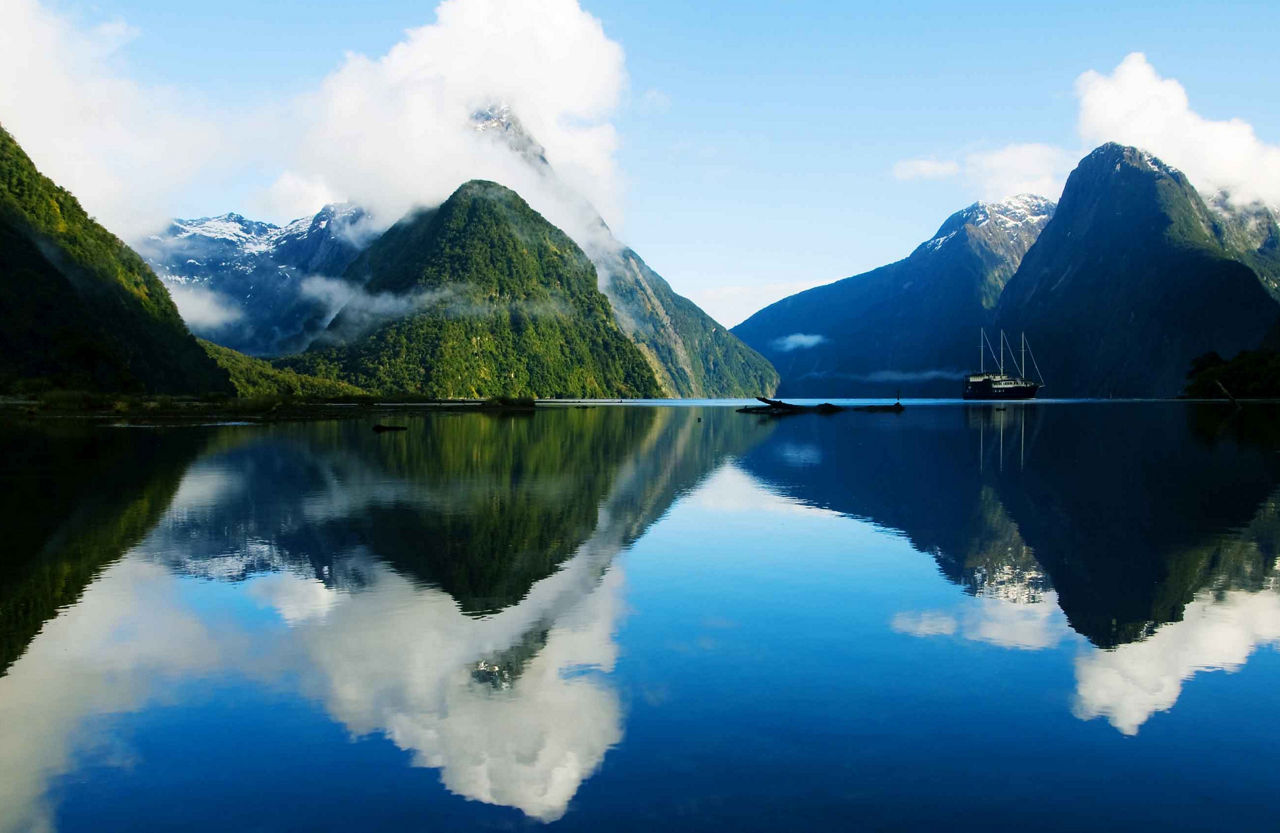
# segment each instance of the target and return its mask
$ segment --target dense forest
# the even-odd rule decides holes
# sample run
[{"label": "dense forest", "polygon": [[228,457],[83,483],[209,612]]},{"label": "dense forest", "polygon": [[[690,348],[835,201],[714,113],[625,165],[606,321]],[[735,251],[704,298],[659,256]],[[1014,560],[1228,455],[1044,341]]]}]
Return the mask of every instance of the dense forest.
[{"label": "dense forest", "polygon": [[[534,211],[516,193],[492,182],[473,181],[462,185],[439,209],[412,213],[385,233],[347,269],[347,278],[365,285],[365,294],[342,310],[319,342],[308,353],[276,361],[278,365],[313,375],[342,380],[375,393],[401,392],[437,398],[482,398],[496,396],[572,397],[648,397],[661,395],[661,388],[639,349],[618,329],[606,296],[598,290],[595,266],[573,241]],[[377,310],[393,305],[397,317],[383,317]],[[380,303],[360,305],[368,297]]]}]

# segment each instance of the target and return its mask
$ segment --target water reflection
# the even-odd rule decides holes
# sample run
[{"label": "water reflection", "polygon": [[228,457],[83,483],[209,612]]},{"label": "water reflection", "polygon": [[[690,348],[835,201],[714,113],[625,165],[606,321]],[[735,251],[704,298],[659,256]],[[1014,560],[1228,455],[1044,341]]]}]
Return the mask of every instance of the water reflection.
[{"label": "water reflection", "polygon": [[[1201,670],[1237,669],[1257,646],[1277,641],[1279,527],[1280,469],[1274,413],[1267,408],[1238,413],[1216,407],[1147,404],[1095,406],[991,406],[909,411],[894,420],[789,421],[743,461],[751,474],[797,500],[870,521],[905,535],[916,549],[932,555],[942,573],[976,600],[952,610],[903,610],[889,622],[893,630],[922,637],[956,637],[1023,650],[1050,649],[1077,632],[1100,650],[1083,650],[1076,662],[1076,714],[1082,718],[1103,717],[1129,735],[1154,713],[1174,706],[1184,680]],[[820,446],[824,455],[799,464],[790,448]]]},{"label": "water reflection", "polygon": [[[599,784],[626,743],[633,775],[665,771],[660,740],[627,736],[635,696],[673,725],[698,710],[680,674],[717,693],[716,713],[685,729],[730,765],[758,774],[777,755],[820,759],[806,739],[846,733],[925,774],[946,763],[912,746],[912,727],[941,700],[923,667],[945,653],[973,669],[950,689],[977,692],[1010,667],[983,657],[1020,658],[1062,671],[1037,692],[1071,726],[1099,718],[1129,736],[1175,703],[1197,673],[1240,670],[1261,646],[1280,643],[1280,439],[1272,416],[1175,405],[915,407],[900,415],[850,413],[763,421],[725,408],[600,408],[551,410],[529,417],[435,414],[412,419],[406,433],[375,435],[361,421],[163,430],[14,426],[0,428],[0,472],[11,500],[0,503],[7,539],[0,579],[0,831],[58,830],[67,790],[149,762],[119,726],[126,717],[207,709],[214,698],[273,691],[270,719],[295,702],[347,736],[381,743],[467,804],[466,823],[482,804],[498,827],[528,819],[571,826],[586,783]],[[684,617],[692,628],[619,641],[637,574],[649,576],[649,621]],[[626,690],[624,651],[641,652],[650,675]],[[1026,707],[982,695],[985,718]],[[958,696],[939,720],[971,717]],[[797,728],[770,748],[766,727]],[[624,571],[619,555],[644,539]],[[352,774],[373,781],[387,773],[373,768]],[[849,731],[850,714],[874,724]],[[585,830],[608,816],[579,817]]]},{"label": "water reflection", "polygon": [[[361,423],[294,424],[261,429],[90,434],[95,442],[150,443],[177,437],[186,461],[203,453],[184,475],[167,465],[133,467],[139,482],[116,490],[110,510],[137,517],[124,534],[100,535],[88,572],[109,564],[78,603],[54,616],[85,584],[48,594],[35,619],[51,619],[0,683],[0,830],[53,829],[53,813],[43,799],[52,780],[89,760],[127,766],[128,752],[98,750],[88,728],[103,716],[136,710],[172,695],[174,680],[233,673],[270,685],[295,687],[356,736],[381,735],[412,754],[412,764],[437,769],[445,788],[468,799],[513,807],[540,821],[555,820],[623,733],[621,704],[606,676],[614,667],[623,574],[612,561],[684,492],[767,432],[724,411],[706,414],[684,409],[601,408],[558,411],[527,418],[436,415],[413,421],[405,434],[376,437]],[[276,613],[283,627],[269,627],[187,605],[173,575],[245,584],[247,597]],[[63,527],[45,536],[60,543],[78,531],[81,512],[64,509]],[[39,568],[58,547],[46,543],[25,558]],[[72,449],[68,454],[102,461],[104,469],[120,461]],[[138,495],[160,495],[137,512]],[[6,633],[19,642],[24,632],[6,624]],[[17,602],[33,594],[20,582]],[[103,473],[90,466],[86,484]]]}]

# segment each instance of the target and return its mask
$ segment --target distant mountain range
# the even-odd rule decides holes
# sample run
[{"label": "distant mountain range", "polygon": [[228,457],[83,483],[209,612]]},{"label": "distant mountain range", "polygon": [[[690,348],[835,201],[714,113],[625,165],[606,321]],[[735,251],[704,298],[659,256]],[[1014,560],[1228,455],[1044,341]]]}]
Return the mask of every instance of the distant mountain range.
[{"label": "distant mountain range", "polygon": [[[196,220],[176,220],[166,231],[140,244],[144,254],[173,291],[205,290],[238,314],[234,320],[191,323],[200,336],[256,356],[278,356],[304,350],[323,329],[348,295],[359,291],[372,276],[368,269],[346,271],[362,250],[376,239],[369,216],[353,205],[330,205],[314,217],[297,220],[284,227],[248,220],[235,213]],[[618,326],[642,353],[658,382],[658,395],[681,397],[751,396],[773,392],[778,376],[767,360],[749,348],[690,301],[677,293],[632,250],[619,242],[592,207],[560,181],[541,147],[507,108],[495,107],[476,112],[471,123],[477,132],[513,152],[542,177],[547,188],[592,221],[596,229],[586,253],[594,265]]]},{"label": "distant mountain range", "polygon": [[732,331],[772,361],[781,374],[780,396],[817,397],[871,395],[956,396],[966,369],[978,362],[979,328],[994,324],[997,303],[1006,284],[1054,213],[1054,203],[1042,197],[1024,195],[999,203],[976,203],[950,216],[932,237],[903,260],[866,273],[790,296],[759,311]]},{"label": "distant mountain range", "polygon": [[312,217],[296,220],[283,227],[247,219],[235,213],[192,220],[175,220],[166,230],[139,243],[139,250],[173,292],[204,291],[230,305],[236,316],[228,321],[194,319],[190,325],[201,335],[223,345],[259,357],[302,351],[327,323],[333,309],[320,291],[308,291],[307,279],[340,276],[373,236],[366,213],[354,205],[327,205]]},{"label": "distant mountain range", "polygon": [[734,332],[773,361],[782,375],[780,394],[796,396],[883,395],[957,395],[964,372],[978,369],[978,328],[998,330],[1027,334],[1047,383],[1045,394],[1056,397],[1171,396],[1181,392],[1193,358],[1212,351],[1228,356],[1262,344],[1280,320],[1280,236],[1274,212],[1260,204],[1238,206],[1222,193],[1205,200],[1180,172],[1141,150],[1109,143],[1089,154],[1069,177],[1059,205],[1029,195],[993,205],[978,203],[950,217],[935,236],[901,262],[778,301],[734,328]]},{"label": "distant mountain range", "polygon": [[[824,397],[869,395],[956,396],[962,375],[976,368],[979,327],[1026,334],[1053,397],[1172,396],[1182,391],[1195,359],[1197,392],[1213,392],[1224,378],[1253,390],[1269,390],[1275,352],[1246,353],[1245,366],[1217,359],[1280,345],[1280,225],[1270,207],[1199,194],[1183,174],[1142,150],[1108,143],[1089,154],[1070,175],[1059,204],[1031,195],[969,206],[948,218],[934,235],[902,261],[778,301],[729,332],[677,293],[633,251],[619,243],[593,208],[559,181],[543,150],[504,108],[475,113],[472,125],[530,165],[551,194],[589,220],[583,247],[498,183],[468,181],[440,207],[416,210],[379,236],[360,207],[337,204],[281,228],[231,214],[175,223],[141,245],[163,282],[141,257],[88,217],[72,196],[40,174],[9,133],[0,138],[0,390],[64,388],[143,393],[335,396],[402,393],[434,397],[517,396],[621,397],[782,395]],[[193,328],[222,347],[193,339],[166,288],[211,314],[191,316]],[[236,352],[273,357],[274,366]]]}]

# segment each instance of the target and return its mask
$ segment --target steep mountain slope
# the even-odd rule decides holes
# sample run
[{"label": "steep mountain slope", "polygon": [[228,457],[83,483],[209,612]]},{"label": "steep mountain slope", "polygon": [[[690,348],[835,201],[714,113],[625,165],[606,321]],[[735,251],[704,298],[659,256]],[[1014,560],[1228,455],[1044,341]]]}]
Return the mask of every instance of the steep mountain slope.
[{"label": "steep mountain slope", "polygon": [[1206,201],[1215,221],[1215,236],[1238,259],[1250,266],[1258,275],[1271,295],[1280,301],[1280,228],[1274,211],[1261,202],[1240,205],[1232,201],[1229,194],[1220,191]]},{"label": "steep mountain slope", "polygon": [[140,257],[88,216],[73,196],[40,174],[10,134],[0,128],[0,390],[19,381],[80,389],[162,393],[232,392],[227,375],[210,359],[188,331],[164,287]]},{"label": "steep mountain slope", "polygon": [[668,397],[734,397],[771,395],[778,385],[778,375],[766,359],[746,345],[687,298],[679,295],[631,249],[620,243],[592,206],[562,183],[539,145],[507,107],[494,107],[477,112],[472,118],[475,129],[501,143],[528,163],[566,203],[576,205],[598,230],[590,242],[584,244],[601,277],[601,288],[608,298],[620,328],[639,346]]},{"label": "steep mountain slope", "polygon": [[1248,255],[1240,228],[1220,221],[1182,173],[1141,150],[1109,143],[1090,153],[1069,176],[1058,210],[1003,291],[997,311],[997,326],[1028,333],[1052,396],[1172,396],[1180,392],[1192,359],[1211,350],[1227,356],[1258,345],[1280,318],[1280,308],[1249,261],[1265,257],[1265,234]]},{"label": "steep mountain slope", "polygon": [[733,329],[734,333],[773,362],[782,376],[780,395],[821,397],[867,395],[956,396],[964,372],[977,361],[978,329],[991,324],[1001,291],[1054,212],[1054,203],[1041,197],[1024,195],[999,203],[976,203],[948,217],[936,234],[903,260],[847,279],[790,296],[767,307]]},{"label": "steep mountain slope", "polygon": [[370,239],[368,217],[362,209],[345,203],[325,206],[316,216],[296,220],[283,227],[250,220],[236,214],[192,220],[175,220],[164,232],[139,242],[139,250],[181,300],[186,292],[210,292],[235,315],[221,320],[192,320],[191,326],[201,335],[229,347],[254,355],[272,355],[304,349],[327,322],[332,311],[322,289],[308,279],[339,277]]},{"label": "steep mountain slope", "polygon": [[409,215],[370,246],[347,270],[348,280],[365,280],[366,294],[344,308],[308,353],[279,362],[302,372],[347,381],[367,390],[449,398],[500,396],[639,397],[659,395],[660,387],[641,353],[617,328],[606,298],[597,289],[595,267],[573,241],[534,211],[515,193],[492,182],[472,181],[463,185],[439,208]]}]

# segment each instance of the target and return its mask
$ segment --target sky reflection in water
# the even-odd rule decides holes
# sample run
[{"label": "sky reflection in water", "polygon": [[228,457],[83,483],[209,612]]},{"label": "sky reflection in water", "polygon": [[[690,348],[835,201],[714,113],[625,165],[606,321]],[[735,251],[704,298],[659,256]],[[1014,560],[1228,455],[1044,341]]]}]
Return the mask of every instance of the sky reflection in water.
[{"label": "sky reflection in water", "polygon": [[[1014,827],[1034,805],[1049,829],[1072,829],[1099,817],[1177,828],[1260,823],[1277,729],[1271,716],[1279,639],[1280,454],[1272,415],[1170,405],[1041,405],[1003,410],[937,405],[894,415],[801,416],[773,421],[714,407],[565,409],[515,418],[440,413],[413,418],[406,434],[375,436],[360,422],[152,431],[19,427],[0,430],[6,488],[25,482],[2,519],[13,534],[0,593],[6,670],[0,681],[0,830],[323,829],[490,828],[542,823],[567,828],[765,829],[858,822],[870,829]],[[959,811],[981,793],[981,814]]]}]

